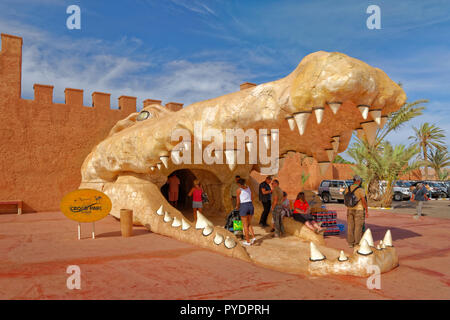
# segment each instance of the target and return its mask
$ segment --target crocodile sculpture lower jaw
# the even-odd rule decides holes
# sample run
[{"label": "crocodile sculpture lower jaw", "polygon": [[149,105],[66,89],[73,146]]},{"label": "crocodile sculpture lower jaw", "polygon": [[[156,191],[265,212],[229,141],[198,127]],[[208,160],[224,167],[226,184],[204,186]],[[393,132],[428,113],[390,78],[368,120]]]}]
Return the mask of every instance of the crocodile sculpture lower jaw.
[{"label": "crocodile sculpture lower jaw", "polygon": [[[287,270],[281,264],[252,255],[251,249],[242,247],[234,234],[210,222],[215,217],[222,217],[222,222],[230,209],[229,188],[236,174],[248,179],[253,193],[257,194],[257,183],[249,177],[252,170],[260,171],[265,167],[259,163],[253,164],[237,164],[232,161],[227,164],[179,163],[180,145],[184,147],[184,152],[192,152],[195,140],[194,129],[195,122],[200,122],[205,129],[212,128],[222,132],[228,129],[278,129],[280,163],[282,167],[283,157],[299,152],[303,158],[317,159],[323,174],[336,154],[345,150],[355,129],[369,141],[373,140],[376,129],[384,124],[387,116],[401,107],[407,99],[404,91],[381,71],[340,53],[317,52],[304,58],[295,70],[285,78],[209,100],[192,104],[177,112],[172,112],[159,105],[148,105],[139,113],[133,113],[116,124],[107,138],[96,146],[83,163],[81,188],[90,188],[102,191],[110,197],[113,205],[111,214],[118,218],[121,208],[133,209],[134,224],[146,226],[151,231],[234,257],[282,271]],[[316,275],[339,274],[366,276],[370,273],[369,266],[376,265],[384,273],[398,266],[398,258],[388,232],[382,248],[376,249],[370,235],[365,234],[362,242],[348,258],[338,250],[325,247],[323,238],[292,219],[285,219],[286,232],[298,239],[298,251],[294,251],[289,272],[308,272]],[[196,222],[189,221],[180,211],[170,205],[161,193],[160,188],[167,180],[168,175],[177,170],[190,170],[205,186],[211,203],[204,215],[199,214]],[[172,141],[172,132],[177,129],[182,129],[190,133],[190,138],[183,141]],[[256,218],[261,211],[259,203],[255,203]],[[246,148],[241,145],[241,152],[246,152]],[[298,269],[292,261],[298,261]],[[263,142],[255,145],[261,147]]]}]

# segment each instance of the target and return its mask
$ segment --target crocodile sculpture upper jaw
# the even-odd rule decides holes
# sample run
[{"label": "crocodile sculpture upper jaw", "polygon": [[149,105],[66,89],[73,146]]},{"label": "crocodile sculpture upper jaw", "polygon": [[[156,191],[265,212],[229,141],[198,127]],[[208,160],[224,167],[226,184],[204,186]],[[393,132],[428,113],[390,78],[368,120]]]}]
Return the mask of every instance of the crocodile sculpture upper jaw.
[{"label": "crocodile sculpture upper jaw", "polygon": [[[113,127],[107,138],[96,146],[83,163],[81,188],[93,188],[104,192],[111,198],[113,205],[111,215],[118,217],[121,208],[133,209],[135,223],[147,226],[152,231],[252,262],[246,250],[241,246],[232,233],[209,222],[202,214],[195,225],[188,221],[182,213],[170,205],[161,194],[160,188],[166,181],[169,174],[175,170],[188,169],[201,176],[206,185],[210,182],[209,195],[211,202],[209,213],[214,214],[227,212],[231,208],[228,193],[229,187],[236,174],[249,179],[250,171],[263,169],[261,164],[241,164],[230,166],[226,164],[176,164],[175,157],[180,157],[179,142],[171,140],[174,129],[186,129],[193,137],[195,121],[200,121],[203,128],[215,128],[222,132],[227,129],[237,128],[248,129],[279,129],[279,153],[282,157],[295,151],[305,157],[316,158],[323,173],[336,154],[345,151],[355,129],[365,133],[366,140],[373,140],[376,129],[384,124],[387,116],[401,107],[406,101],[405,92],[382,71],[341,53],[316,52],[305,57],[293,72],[284,78],[212,99],[194,103],[177,112],[173,112],[159,105],[148,105],[139,113],[133,113]],[[361,267],[361,250],[368,250],[363,242],[363,249],[357,248],[344,269],[338,260],[339,252],[333,252],[334,257],[329,256],[325,259],[311,259],[309,272],[316,274],[349,274],[363,276],[368,274]],[[373,254],[364,264],[377,264],[382,271],[388,271],[398,264],[397,254],[392,246],[386,245],[378,250],[368,245]],[[298,222],[288,221],[288,231],[319,246],[324,244],[323,237],[317,235]],[[189,139],[187,151],[191,152],[193,139]],[[255,182],[251,181],[252,191],[256,192]],[[317,247],[310,250],[317,254]]]}]

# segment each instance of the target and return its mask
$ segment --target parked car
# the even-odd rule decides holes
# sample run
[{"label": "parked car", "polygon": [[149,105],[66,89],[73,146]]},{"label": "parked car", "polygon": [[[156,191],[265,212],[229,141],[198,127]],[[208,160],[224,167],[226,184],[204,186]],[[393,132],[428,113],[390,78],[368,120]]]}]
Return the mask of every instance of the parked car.
[{"label": "parked car", "polygon": [[344,202],[344,196],[342,190],[353,184],[353,180],[323,180],[319,186],[318,193],[324,203],[328,203],[332,200],[336,200],[339,202]]},{"label": "parked car", "polygon": [[448,198],[448,188],[446,184],[441,181],[428,181],[432,184],[431,185],[436,191],[440,198]]},{"label": "parked car", "polygon": [[393,189],[393,199],[396,201],[409,200],[411,197],[412,193],[410,189],[411,185],[412,184],[408,181],[402,180],[397,180],[399,181],[395,181]]},{"label": "parked car", "polygon": [[447,195],[447,198],[450,198],[450,181],[442,181],[442,182],[446,187],[447,193],[446,191]]},{"label": "parked car", "polygon": [[425,181],[426,184],[430,187],[431,195],[434,198],[446,198],[447,196],[447,188],[442,185],[438,182],[434,181]]}]

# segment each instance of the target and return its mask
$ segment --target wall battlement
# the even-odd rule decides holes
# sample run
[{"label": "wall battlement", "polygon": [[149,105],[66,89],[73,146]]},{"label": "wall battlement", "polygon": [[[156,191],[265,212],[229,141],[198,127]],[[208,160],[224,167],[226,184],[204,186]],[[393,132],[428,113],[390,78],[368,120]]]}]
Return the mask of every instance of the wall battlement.
[{"label": "wall battlement", "polygon": [[[14,99],[21,99],[22,46],[23,42],[22,38],[12,35],[1,33],[1,40],[2,49],[0,52],[0,95],[3,97],[9,96]],[[83,100],[84,89],[65,88],[64,92],[65,96],[65,100],[64,104],[79,107],[93,107],[94,111],[99,110],[104,111],[109,109],[123,113],[123,117],[133,112],[137,111],[137,97],[123,95],[118,98],[118,109],[111,109],[110,93],[96,92],[92,92],[92,106],[85,106]],[[34,100],[26,100],[29,101],[34,101],[39,104],[43,104],[48,105],[53,104],[53,85],[34,84]],[[169,102],[165,106],[172,111],[177,111],[183,108],[183,103]],[[162,100],[146,99],[143,103],[144,107],[149,104],[157,103],[162,104]]]}]

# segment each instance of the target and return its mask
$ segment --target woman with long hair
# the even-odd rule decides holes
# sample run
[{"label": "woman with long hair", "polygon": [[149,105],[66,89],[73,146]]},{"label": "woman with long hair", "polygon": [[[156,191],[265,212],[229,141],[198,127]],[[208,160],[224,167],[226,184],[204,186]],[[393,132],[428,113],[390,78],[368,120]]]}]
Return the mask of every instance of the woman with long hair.
[{"label": "woman with long hair", "polygon": [[293,218],[297,221],[304,223],[308,228],[318,233],[323,231],[325,229],[320,227],[318,223],[314,219],[314,218],[310,213],[310,208],[308,202],[306,201],[304,192],[299,192],[294,203]]}]

